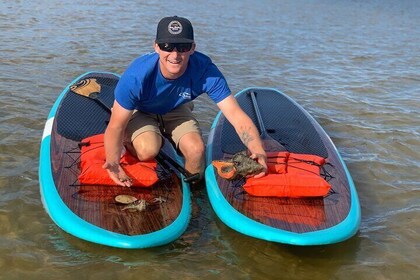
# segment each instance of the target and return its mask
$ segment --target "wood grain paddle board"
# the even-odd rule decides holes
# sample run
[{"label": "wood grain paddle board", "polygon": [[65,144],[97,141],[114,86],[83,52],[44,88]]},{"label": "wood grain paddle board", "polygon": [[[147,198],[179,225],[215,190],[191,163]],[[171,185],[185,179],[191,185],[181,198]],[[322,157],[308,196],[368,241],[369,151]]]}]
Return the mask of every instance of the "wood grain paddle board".
[{"label": "wood grain paddle board", "polygon": [[[59,96],[51,110],[46,122],[41,144],[39,174],[41,195],[44,207],[54,222],[65,231],[79,238],[92,242],[120,248],[143,248],[163,245],[176,239],[186,230],[189,221],[191,211],[189,186],[180,179],[182,175],[158,165],[159,182],[149,188],[91,185],[81,185],[78,181],[80,157],[80,150],[79,143],[83,138],[97,134],[104,133],[110,116],[108,108],[112,106],[114,98],[114,92],[119,76],[112,73],[90,72],[82,75],[69,84]],[[100,91],[97,98],[101,102],[73,93],[70,87],[85,79],[95,79],[100,86]],[[147,201],[147,208],[143,211],[122,210],[126,205],[115,202],[115,196],[124,194],[129,195]],[[164,149],[167,154],[181,162],[170,144],[165,144]]]},{"label": "wood grain paddle board", "polygon": [[334,243],[342,241],[352,236],[357,232],[360,222],[360,207],[354,183],[344,162],[327,134],[311,115],[288,96],[274,89],[264,88],[248,88],[240,92],[235,96],[243,110],[251,117],[259,129],[256,113],[249,92],[254,91],[267,133],[275,140],[282,144],[288,151],[293,153],[314,154],[326,158],[328,163],[324,167],[323,174],[332,187],[329,195],[325,197],[309,198],[293,198],[259,197],[248,195],[243,188],[244,180],[229,181],[220,177],[211,163],[212,160],[227,160],[234,154],[245,149],[234,129],[222,114],[218,114],[212,126],[207,145],[207,158],[206,179],[207,189],[212,207],[220,219],[231,228],[246,235],[265,240],[288,244],[301,245],[317,245]]}]

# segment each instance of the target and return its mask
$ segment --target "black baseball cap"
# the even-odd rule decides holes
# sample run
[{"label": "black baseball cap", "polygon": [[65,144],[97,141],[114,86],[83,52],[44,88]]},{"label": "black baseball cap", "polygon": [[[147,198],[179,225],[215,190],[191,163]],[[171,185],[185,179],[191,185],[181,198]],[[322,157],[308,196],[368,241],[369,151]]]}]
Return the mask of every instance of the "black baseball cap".
[{"label": "black baseball cap", "polygon": [[174,16],[172,17],[168,17],[162,18],[158,24],[157,28],[156,39],[156,43],[194,43],[194,35],[193,28],[191,22],[187,19],[182,17]]}]

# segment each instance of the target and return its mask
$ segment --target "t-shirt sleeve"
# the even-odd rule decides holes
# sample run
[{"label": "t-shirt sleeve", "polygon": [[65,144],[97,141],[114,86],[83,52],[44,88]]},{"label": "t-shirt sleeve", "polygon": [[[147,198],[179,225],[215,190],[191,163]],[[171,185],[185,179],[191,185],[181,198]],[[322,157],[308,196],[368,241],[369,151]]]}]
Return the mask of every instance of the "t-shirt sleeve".
[{"label": "t-shirt sleeve", "polygon": [[204,86],[203,91],[207,93],[210,98],[216,103],[218,103],[230,95],[231,91],[228,85],[226,80],[223,75],[217,67],[217,66],[211,63],[208,67],[206,72],[204,76],[205,81],[204,82]]},{"label": "t-shirt sleeve", "polygon": [[128,68],[125,73],[121,77],[115,89],[115,100],[124,108],[128,110],[132,110],[136,109],[136,105],[138,101],[141,88],[140,82],[138,80],[131,72]]}]

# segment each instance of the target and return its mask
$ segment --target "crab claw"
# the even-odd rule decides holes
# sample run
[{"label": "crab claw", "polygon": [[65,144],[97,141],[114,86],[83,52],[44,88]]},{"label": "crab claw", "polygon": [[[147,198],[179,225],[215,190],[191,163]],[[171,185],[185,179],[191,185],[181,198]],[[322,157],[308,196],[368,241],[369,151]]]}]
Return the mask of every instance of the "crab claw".
[{"label": "crab claw", "polygon": [[237,171],[234,165],[234,163],[230,162],[223,161],[219,160],[214,160],[213,162],[212,160],[212,165],[216,168],[219,175],[220,176],[225,179],[231,180],[232,179],[236,176],[236,171]]}]

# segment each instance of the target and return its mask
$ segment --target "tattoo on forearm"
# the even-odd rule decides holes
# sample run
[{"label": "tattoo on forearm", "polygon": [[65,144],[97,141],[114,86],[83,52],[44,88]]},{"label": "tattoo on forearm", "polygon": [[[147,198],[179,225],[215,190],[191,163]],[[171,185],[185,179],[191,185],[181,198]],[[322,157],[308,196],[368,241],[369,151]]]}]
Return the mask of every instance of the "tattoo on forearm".
[{"label": "tattoo on forearm", "polygon": [[[248,143],[253,140],[255,139],[250,135],[248,131],[243,128],[241,133],[240,136],[242,142],[243,142],[245,146],[248,146]],[[249,131],[249,128],[248,129]]]}]

